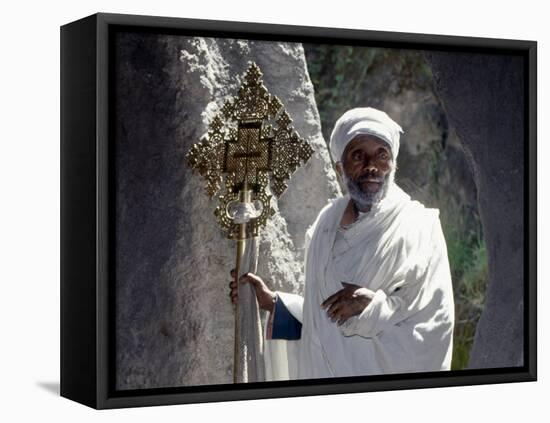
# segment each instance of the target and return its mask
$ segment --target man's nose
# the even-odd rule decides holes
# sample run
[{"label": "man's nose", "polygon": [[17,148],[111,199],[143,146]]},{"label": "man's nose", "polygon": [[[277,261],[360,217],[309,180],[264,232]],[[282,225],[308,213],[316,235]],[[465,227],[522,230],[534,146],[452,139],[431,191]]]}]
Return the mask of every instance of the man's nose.
[{"label": "man's nose", "polygon": [[365,158],[363,162],[363,171],[374,172],[378,171],[377,170],[377,168],[374,163],[374,162],[375,161],[370,158]]}]

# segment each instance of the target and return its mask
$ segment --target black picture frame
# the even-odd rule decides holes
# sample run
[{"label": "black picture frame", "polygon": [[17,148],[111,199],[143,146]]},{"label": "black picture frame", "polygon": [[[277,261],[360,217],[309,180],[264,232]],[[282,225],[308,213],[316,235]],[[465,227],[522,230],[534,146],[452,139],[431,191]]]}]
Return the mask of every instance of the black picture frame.
[{"label": "black picture frame", "polygon": [[[537,42],[510,40],[294,26],[99,13],[61,27],[61,395],[96,409],[329,394],[530,381],[537,378],[536,317],[536,122],[537,99],[536,70]],[[112,176],[115,171],[112,158],[110,96],[112,89],[110,35],[118,28],[138,28],[143,31],[190,35],[271,40],[352,44],[368,42],[372,46],[451,51],[510,52],[523,56],[526,70],[525,91],[525,222],[525,276],[524,280],[525,340],[524,366],[517,367],[396,375],[219,385],[115,391],[113,387],[114,368],[113,347],[113,259],[112,252],[114,224],[111,208],[113,201]]]}]

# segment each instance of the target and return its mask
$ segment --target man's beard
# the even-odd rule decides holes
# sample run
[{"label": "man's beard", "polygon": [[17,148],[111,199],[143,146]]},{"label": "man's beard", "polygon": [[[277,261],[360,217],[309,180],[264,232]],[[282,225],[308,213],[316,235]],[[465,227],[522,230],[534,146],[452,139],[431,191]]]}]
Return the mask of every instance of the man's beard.
[{"label": "man's beard", "polygon": [[355,203],[358,209],[362,211],[368,211],[375,204],[382,200],[386,195],[393,179],[394,172],[390,171],[385,177],[381,179],[381,184],[379,188],[376,192],[367,192],[362,189],[362,183],[374,177],[368,175],[364,175],[355,180],[348,178],[343,172],[343,179],[351,198]]}]

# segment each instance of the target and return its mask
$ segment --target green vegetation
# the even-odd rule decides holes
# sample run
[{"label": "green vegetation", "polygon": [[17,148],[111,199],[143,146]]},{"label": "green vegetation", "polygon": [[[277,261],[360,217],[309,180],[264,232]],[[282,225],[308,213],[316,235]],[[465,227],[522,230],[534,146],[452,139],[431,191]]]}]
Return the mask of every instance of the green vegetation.
[{"label": "green vegetation", "polygon": [[[395,95],[408,88],[423,89],[431,87],[432,81],[431,70],[418,51],[408,50],[325,45],[319,44],[304,44],[304,48],[310,77],[315,88],[315,96],[323,126],[323,134],[327,140],[330,135],[331,126],[324,123],[333,122],[351,105],[363,104],[366,96],[371,100],[369,104],[374,107],[381,107],[381,101],[388,92]],[[370,75],[374,72],[377,74],[374,78]],[[377,72],[382,68],[384,72]]]},{"label": "green vegetation", "polygon": [[452,369],[457,370],[467,368],[471,348],[473,344],[475,329],[483,308],[488,270],[486,248],[482,233],[481,223],[476,211],[468,210],[451,197],[438,195],[434,200],[438,204],[442,226],[445,235],[454,289],[455,311],[455,322]]},{"label": "green vegetation", "polygon": [[453,345],[452,370],[458,370],[467,368],[470,354],[474,339],[476,326],[483,310],[488,272],[487,252],[483,236],[482,226],[477,209],[477,204],[469,205],[462,203],[459,197],[455,196],[443,177],[444,172],[449,167],[446,152],[439,143],[434,143],[429,150],[428,182],[429,192],[425,204],[440,208],[440,218],[447,245],[447,249],[454,291],[455,311],[455,323]]}]

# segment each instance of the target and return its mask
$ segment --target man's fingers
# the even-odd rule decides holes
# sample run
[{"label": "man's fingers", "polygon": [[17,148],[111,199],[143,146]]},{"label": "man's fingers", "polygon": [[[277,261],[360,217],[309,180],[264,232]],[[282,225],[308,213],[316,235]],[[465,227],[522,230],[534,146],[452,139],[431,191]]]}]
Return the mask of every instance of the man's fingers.
[{"label": "man's fingers", "polygon": [[336,310],[331,318],[331,319],[333,322],[337,322],[341,319],[346,315],[346,309],[345,307],[341,307]]},{"label": "man's fingers", "polygon": [[327,311],[327,315],[331,318],[334,318],[340,311],[341,313],[342,308],[345,306],[343,302],[339,301],[335,301],[337,302],[332,303],[328,309]]},{"label": "man's fingers", "polygon": [[346,322],[352,315],[353,314],[350,307],[349,306],[347,307],[343,307],[339,312],[337,316],[337,325],[339,326]]},{"label": "man's fingers", "polygon": [[344,317],[348,318],[351,314],[351,310],[349,305],[346,301],[342,300],[343,301],[338,301],[334,307],[334,308],[328,310],[327,312],[328,316],[334,320],[335,319],[339,319],[338,320]]},{"label": "man's fingers", "polygon": [[246,272],[248,273],[243,274],[239,279],[239,282],[244,283],[248,282],[254,286],[254,288],[258,288],[262,286],[262,283],[260,278],[253,274]]},{"label": "man's fingers", "polygon": [[249,274],[248,273],[240,276],[239,281],[241,283],[253,283],[253,281]]},{"label": "man's fingers", "polygon": [[321,307],[325,308],[328,306],[329,306],[335,301],[343,294],[344,290],[339,290],[339,291],[332,295],[327,298],[321,305]]},{"label": "man's fingers", "polygon": [[350,292],[350,290],[353,291],[354,289],[359,287],[359,286],[346,282],[341,281],[343,288],[327,298],[321,305],[322,308],[325,308],[329,306],[336,301],[344,297],[344,296],[348,296]]},{"label": "man's fingers", "polygon": [[344,323],[351,315],[351,310],[349,304],[343,299],[339,299],[341,300],[335,302],[331,305],[327,311],[327,315],[333,322],[337,322],[339,326]]},{"label": "man's fingers", "polygon": [[329,297],[322,303],[321,307],[326,308],[328,317],[339,326],[345,323],[353,314],[352,308],[356,290],[362,287],[352,283],[341,281],[343,288]]},{"label": "man's fingers", "polygon": [[[232,303],[232,304],[236,304],[238,299],[238,289],[237,284],[234,279],[229,282],[229,285],[230,289],[229,296]],[[234,270],[232,270],[233,276],[234,274]]]},{"label": "man's fingers", "polygon": [[339,326],[340,326],[346,322],[349,318],[349,316],[344,316],[340,318],[337,323],[338,325]]}]

